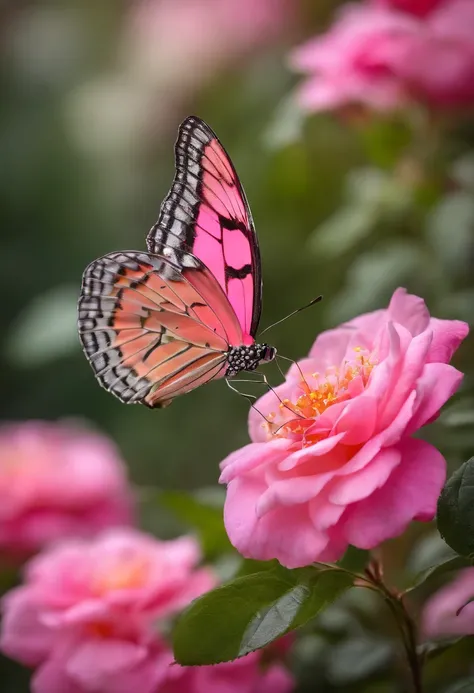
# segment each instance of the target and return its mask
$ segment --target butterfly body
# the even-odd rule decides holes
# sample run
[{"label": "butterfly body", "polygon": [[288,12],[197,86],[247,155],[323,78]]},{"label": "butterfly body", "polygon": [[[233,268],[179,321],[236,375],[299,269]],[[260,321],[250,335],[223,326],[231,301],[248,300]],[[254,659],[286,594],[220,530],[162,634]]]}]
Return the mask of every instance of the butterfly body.
[{"label": "butterfly body", "polygon": [[262,286],[259,249],[250,211],[241,185],[229,157],[210,128],[198,118],[190,117],[181,125],[175,150],[177,171],[171,190],[163,203],[158,221],[147,236],[148,252],[122,251],[108,254],[91,263],[84,272],[79,305],[79,334],[84,351],[101,385],[125,403],[142,403],[150,407],[165,407],[175,397],[214,379],[234,376],[243,371],[252,371],[261,363],[274,360],[276,349],[254,341],[260,317]]},{"label": "butterfly body", "polygon": [[232,347],[227,354],[227,364],[226,377],[233,377],[242,371],[254,371],[260,364],[274,360],[277,352],[275,348],[266,344],[259,344],[255,343],[251,345],[245,345]]}]

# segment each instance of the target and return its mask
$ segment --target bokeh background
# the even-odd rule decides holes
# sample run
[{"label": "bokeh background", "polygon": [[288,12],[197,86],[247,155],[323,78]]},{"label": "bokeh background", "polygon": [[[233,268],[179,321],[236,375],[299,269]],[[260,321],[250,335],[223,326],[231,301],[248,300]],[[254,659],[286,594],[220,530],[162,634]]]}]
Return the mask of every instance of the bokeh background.
[{"label": "bokeh background", "polygon": [[[322,292],[325,301],[276,327],[265,337],[289,358],[303,357],[319,332],[357,314],[385,306],[398,285],[424,297],[434,316],[474,320],[474,128],[466,113],[438,117],[429,128],[423,112],[372,114],[354,108],[307,117],[295,103],[294,91],[301,78],[288,67],[291,49],[329,24],[337,4],[333,1],[287,0],[263,1],[145,0],[141,2],[77,0],[19,1],[0,4],[0,207],[2,238],[2,283],[1,414],[5,420],[48,419],[80,419],[108,434],[120,447],[134,483],[142,487],[191,491],[216,485],[220,460],[248,440],[246,425],[248,403],[217,382],[193,392],[162,411],[124,405],[99,387],[80,349],[76,331],[76,304],[83,270],[90,261],[112,250],[145,248],[145,236],[155,220],[174,173],[173,147],[179,122],[190,113],[201,116],[216,131],[232,157],[249,198],[261,246],[264,284],[263,328]],[[474,344],[468,338],[454,362],[467,375],[462,389],[438,423],[423,434],[438,445],[454,469],[474,448]],[[359,689],[360,673],[349,675],[362,653],[348,649],[333,656],[330,674],[319,669],[317,690],[369,690],[368,683]],[[165,538],[176,531],[175,519],[164,509],[144,503],[143,524]],[[394,569],[420,553],[418,528],[387,552]],[[1,691],[27,692],[26,672],[3,660]],[[396,690],[386,681],[384,651],[368,665],[374,691]],[[352,626],[339,612],[326,623],[330,641]],[[426,562],[440,548],[427,529],[423,529]],[[301,684],[314,691],[314,671],[301,667]],[[470,657],[461,652],[452,667],[465,671]],[[316,664],[324,646],[319,640],[310,657]],[[279,382],[278,371],[270,365],[266,372],[273,383]]]}]

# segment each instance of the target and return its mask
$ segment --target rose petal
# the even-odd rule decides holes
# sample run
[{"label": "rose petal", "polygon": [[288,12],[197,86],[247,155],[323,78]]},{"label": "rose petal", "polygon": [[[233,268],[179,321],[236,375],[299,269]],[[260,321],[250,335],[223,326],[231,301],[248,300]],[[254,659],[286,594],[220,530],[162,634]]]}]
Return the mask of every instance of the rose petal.
[{"label": "rose petal", "polygon": [[53,643],[55,636],[40,619],[41,611],[37,596],[33,590],[23,587],[19,587],[10,591],[2,600],[3,610],[2,628],[0,639],[0,650],[10,656],[29,666],[36,666],[46,658]]},{"label": "rose petal", "polygon": [[448,363],[461,343],[469,333],[469,327],[466,323],[455,320],[442,320],[431,317],[430,324],[430,328],[433,333],[433,340],[427,358],[428,362]]},{"label": "rose petal", "polygon": [[286,457],[288,449],[293,442],[284,438],[276,438],[266,443],[251,443],[231,454],[221,462],[221,474],[219,479],[219,483],[227,483],[237,476],[247,472],[269,461],[277,463]]},{"label": "rose petal", "polygon": [[314,444],[291,453],[280,462],[278,464],[278,469],[282,471],[287,471],[292,469],[298,465],[314,460],[316,465],[319,465],[319,460],[316,461],[315,458],[324,456],[331,452],[346,436],[345,431],[331,436]]},{"label": "rose petal", "polygon": [[288,568],[300,567],[311,564],[326,546],[328,539],[325,535],[316,532],[312,523],[305,505],[288,508],[278,508],[259,519],[256,514],[256,505],[260,496],[265,490],[265,483],[254,475],[254,477],[237,478],[229,483],[224,510],[224,520],[227,532],[232,543],[244,557],[262,560],[271,560],[275,558]]},{"label": "rose petal", "polygon": [[427,329],[430,321],[430,314],[423,299],[415,295],[408,294],[405,288],[398,288],[394,293],[392,297],[387,311],[390,319],[394,322],[403,325],[414,336],[418,335]]},{"label": "rose petal", "polygon": [[368,395],[351,399],[335,423],[334,433],[339,434],[344,432],[344,445],[359,445],[368,440],[374,432],[377,421],[377,402],[375,398]]},{"label": "rose petal", "polygon": [[147,649],[133,643],[109,638],[92,638],[83,642],[76,647],[75,651],[70,654],[67,664],[67,672],[70,678],[84,686],[86,690],[103,689],[108,678],[112,675],[121,671],[125,677],[128,671],[147,658]]},{"label": "rose petal", "polygon": [[398,449],[402,456],[402,460],[385,485],[366,499],[350,507],[345,518],[344,533],[348,542],[360,548],[370,549],[384,541],[402,533],[413,519],[424,521],[432,519],[436,511],[437,500],[446,476],[446,463],[440,452],[430,444],[418,439],[408,439],[398,444]]},{"label": "rose petal", "polygon": [[407,434],[414,433],[424,425],[432,420],[438,414],[440,409],[447,401],[458,389],[463,378],[463,374],[448,364],[440,363],[429,363],[425,365],[422,376],[417,380],[417,397],[415,403],[415,410],[411,421],[407,428]]},{"label": "rose petal", "polygon": [[58,658],[53,658],[48,661],[37,670],[33,676],[31,683],[31,687],[32,693],[84,693],[84,688],[75,683],[67,674],[64,668],[64,662]]},{"label": "rose petal", "polygon": [[271,510],[278,506],[292,506],[306,502],[318,495],[321,490],[333,477],[333,473],[326,473],[312,476],[307,476],[295,477],[273,482],[260,497],[256,504],[256,513],[258,518],[260,518]]},{"label": "rose petal", "polygon": [[401,454],[399,450],[395,448],[387,448],[381,450],[366,466],[358,471],[343,477],[335,477],[334,484],[329,494],[329,501],[337,505],[347,505],[368,497],[377,489],[384,485],[395,467],[400,463],[401,458]]}]

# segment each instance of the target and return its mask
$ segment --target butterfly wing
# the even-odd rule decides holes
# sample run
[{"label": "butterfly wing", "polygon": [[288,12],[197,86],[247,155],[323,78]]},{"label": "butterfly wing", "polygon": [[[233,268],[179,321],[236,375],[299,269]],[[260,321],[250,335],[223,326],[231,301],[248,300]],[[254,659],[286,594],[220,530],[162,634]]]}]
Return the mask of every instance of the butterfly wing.
[{"label": "butterfly wing", "polygon": [[230,158],[214,133],[203,121],[195,117],[189,117],[181,124],[175,148],[176,174],[170,191],[162,205],[158,221],[148,234],[147,247],[151,253],[167,256],[174,264],[182,267],[193,266],[193,256],[199,258],[211,271],[223,289],[238,318],[244,334],[255,337],[260,318],[262,302],[262,283],[259,247],[248,203],[242,186]]},{"label": "butterfly wing", "polygon": [[224,375],[229,344],[242,344],[242,330],[233,309],[215,278],[199,260],[185,257],[196,268],[190,269],[179,267],[166,258],[138,252],[115,252],[90,263],[84,274],[79,305],[79,334],[85,353],[101,385],[126,403],[142,402],[151,407],[164,406],[174,397],[189,391],[210,380]]}]

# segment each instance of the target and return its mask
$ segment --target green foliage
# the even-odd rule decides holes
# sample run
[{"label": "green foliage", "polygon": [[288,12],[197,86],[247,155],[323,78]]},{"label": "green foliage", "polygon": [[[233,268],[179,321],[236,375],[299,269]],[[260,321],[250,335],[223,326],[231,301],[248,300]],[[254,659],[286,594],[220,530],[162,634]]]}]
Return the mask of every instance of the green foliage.
[{"label": "green foliage", "polygon": [[474,457],[473,457],[456,470],[447,482],[442,492],[438,503],[437,524],[441,535],[448,544],[461,556],[474,557]]},{"label": "green foliage", "polygon": [[32,302],[24,309],[11,329],[6,344],[6,357],[10,363],[29,368],[38,367],[64,356],[68,356],[80,349],[77,332],[77,309],[78,287],[73,285],[57,286],[46,293],[34,298]]},{"label": "green foliage", "polygon": [[266,571],[240,577],[198,598],[179,618],[173,634],[174,657],[182,665],[212,664],[224,661],[229,661],[265,646],[284,634],[305,624],[350,587],[353,582],[352,576],[338,569],[319,570],[311,568],[291,571],[278,566]]},{"label": "green foliage", "polygon": [[445,689],[442,693],[474,693],[474,677],[469,677],[460,681],[459,681]]},{"label": "green foliage", "polygon": [[357,636],[347,638],[336,644],[331,650],[328,657],[327,666],[328,677],[334,685],[341,686],[366,679],[387,666],[393,654],[392,644],[386,640],[365,634],[358,634]]},{"label": "green foliage", "polygon": [[187,528],[191,528],[197,532],[204,554],[209,559],[233,550],[226,533],[222,516],[222,507],[203,502],[195,495],[188,494],[183,492],[167,491],[159,494],[159,500],[162,505],[173,513]]},{"label": "green foliage", "polygon": [[455,556],[455,557],[445,560],[422,571],[415,577],[410,587],[405,590],[407,593],[421,586],[429,579],[438,577],[444,574],[464,568],[472,565],[470,560],[461,556]]}]

